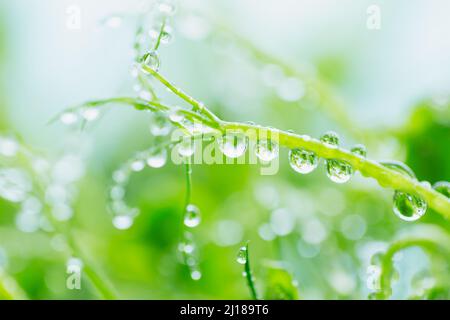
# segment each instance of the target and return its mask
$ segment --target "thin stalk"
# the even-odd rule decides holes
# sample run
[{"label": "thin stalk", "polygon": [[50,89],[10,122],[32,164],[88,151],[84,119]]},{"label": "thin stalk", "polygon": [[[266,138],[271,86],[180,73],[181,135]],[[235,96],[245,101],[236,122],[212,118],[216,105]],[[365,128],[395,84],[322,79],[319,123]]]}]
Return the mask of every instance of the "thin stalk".
[{"label": "thin stalk", "polygon": [[450,254],[449,246],[443,246],[442,243],[436,242],[430,239],[418,238],[412,238],[400,240],[391,245],[383,256],[381,263],[380,287],[381,291],[377,295],[377,297],[382,299],[389,298],[391,291],[391,283],[393,268],[393,263],[392,263],[394,255],[398,252],[411,247],[420,247],[429,252],[438,252],[443,250]]},{"label": "thin stalk", "polygon": [[198,101],[184,92],[173,84],[171,83],[164,77],[159,73],[146,65],[142,65],[142,67],[145,71],[150,73],[152,75],[159,81],[163,84],[171,91],[180,98],[188,103],[193,106],[193,108],[206,116],[211,120],[217,122],[219,121],[219,118],[215,115],[208,109],[204,105],[204,104]]},{"label": "thin stalk", "polygon": [[[218,123],[219,127],[222,131],[233,130],[250,131],[258,134],[247,135],[254,140],[262,133],[270,134],[270,136],[279,136],[279,145],[290,149],[297,148],[303,148],[315,152],[320,158],[342,160],[348,162],[355,170],[359,170],[363,176],[373,178],[383,187],[410,193],[417,195],[427,202],[428,206],[433,209],[447,219],[450,219],[450,200],[440,193],[418,181],[390,169],[375,161],[355,155],[349,151],[342,148],[336,148],[330,147],[318,140],[309,137],[288,132],[277,129],[245,123],[223,121],[203,106],[202,113],[208,115],[208,117]],[[197,101],[172,84],[157,72],[147,66],[146,70],[175,94],[184,100],[191,103],[194,106],[199,104]]]},{"label": "thin stalk", "polygon": [[246,280],[253,300],[258,300],[258,296],[255,285],[253,277],[251,270],[250,263],[249,249],[249,245],[247,242],[246,247],[246,261],[244,267]]},{"label": "thin stalk", "polygon": [[164,31],[166,24],[166,18],[164,17],[162,22],[158,36],[158,37],[153,48],[153,51],[157,51],[160,45],[162,36],[163,36]]}]

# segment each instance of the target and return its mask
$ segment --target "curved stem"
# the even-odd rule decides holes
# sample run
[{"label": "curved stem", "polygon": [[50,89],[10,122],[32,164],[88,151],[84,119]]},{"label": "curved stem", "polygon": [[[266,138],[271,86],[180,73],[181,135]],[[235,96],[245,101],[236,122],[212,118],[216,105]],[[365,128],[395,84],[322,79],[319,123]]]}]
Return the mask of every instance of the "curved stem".
[{"label": "curved stem", "polygon": [[406,239],[400,240],[391,245],[384,255],[381,262],[381,266],[380,285],[381,291],[377,293],[377,297],[383,299],[389,298],[391,290],[391,283],[393,267],[392,261],[395,254],[400,251],[410,247],[420,247],[429,252],[435,252],[440,251],[443,249],[450,252],[449,248],[444,246],[441,244],[429,239],[417,238]]},{"label": "curved stem", "polygon": [[[399,190],[417,195],[427,202],[428,206],[446,218],[450,220],[450,200],[446,197],[430,187],[426,186],[415,180],[386,167],[375,161],[355,155],[349,151],[342,148],[334,148],[308,136],[300,135],[272,128],[250,124],[237,122],[227,122],[221,120],[204,106],[199,111],[215,121],[222,131],[233,130],[251,131],[258,134],[248,135],[250,139],[254,139],[262,133],[266,133],[266,136],[274,136],[278,135],[280,145],[290,149],[297,148],[304,148],[314,152],[320,157],[327,159],[336,159],[348,162],[355,170],[359,170],[363,176],[373,178],[383,187]],[[195,106],[199,104],[196,100],[186,94],[170,82],[157,72],[146,66],[146,71],[150,73],[165,86],[178,96],[184,100]]]},{"label": "curved stem", "polygon": [[247,242],[246,247],[246,260],[244,268],[245,270],[245,274],[248,286],[253,300],[258,300],[258,297],[253,277],[251,270],[250,264],[249,249],[249,245]]}]

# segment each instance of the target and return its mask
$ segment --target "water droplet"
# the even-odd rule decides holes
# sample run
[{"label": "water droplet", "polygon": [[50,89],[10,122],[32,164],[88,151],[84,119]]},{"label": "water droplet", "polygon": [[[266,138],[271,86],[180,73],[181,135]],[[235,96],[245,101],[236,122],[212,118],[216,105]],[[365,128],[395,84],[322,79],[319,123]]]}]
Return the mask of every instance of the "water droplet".
[{"label": "water droplet", "polygon": [[320,139],[323,143],[329,147],[336,148],[338,147],[339,143],[339,137],[336,133],[332,131],[329,131],[325,133]]},{"label": "water droplet", "polygon": [[185,157],[190,157],[194,154],[195,150],[195,140],[190,137],[184,137],[181,142],[180,141],[177,145],[177,149],[180,156]]},{"label": "water droplet", "polygon": [[289,153],[289,162],[291,166],[295,171],[300,173],[305,174],[312,172],[316,168],[318,164],[318,159],[317,155],[313,152],[303,149],[292,149]]},{"label": "water droplet", "polygon": [[353,169],[351,165],[344,161],[336,160],[332,159],[328,159],[327,161],[326,159],[326,169],[327,175],[330,179],[331,180],[336,183],[344,183],[348,181],[353,173]]},{"label": "water droplet", "polygon": [[225,134],[220,138],[218,142],[220,149],[224,155],[230,158],[237,158],[243,155],[247,148],[247,137],[243,133],[239,132],[234,132]]},{"label": "water droplet", "polygon": [[299,100],[304,96],[305,92],[305,88],[303,83],[299,80],[295,78],[287,78],[280,83],[277,88],[277,93],[280,98],[285,101],[290,102],[298,101]]},{"label": "water droplet", "polygon": [[426,202],[417,196],[406,193],[399,191],[395,191],[393,202],[394,202],[393,209],[395,214],[401,219],[405,221],[415,221],[422,217],[426,213],[427,207]]},{"label": "water droplet", "polygon": [[122,186],[118,185],[117,185],[113,187],[112,187],[110,192],[110,196],[112,200],[121,200],[124,198],[125,194],[125,190]]},{"label": "water droplet", "polygon": [[171,42],[173,38],[172,33],[172,29],[171,27],[166,25],[162,31],[161,33],[161,37],[160,39],[161,43],[166,44],[170,43]]},{"label": "water droplet", "polygon": [[278,157],[279,152],[279,148],[277,144],[269,140],[259,140],[256,146],[256,153],[257,157],[263,161],[264,161],[268,162],[273,160]]},{"label": "water droplet", "polygon": [[63,124],[68,125],[70,125],[75,124],[78,120],[78,116],[76,113],[72,112],[65,112],[60,116],[60,120]]},{"label": "water droplet", "polygon": [[105,27],[112,28],[119,28],[122,24],[123,21],[121,17],[119,16],[109,16],[111,17],[107,17],[103,22],[103,24]]},{"label": "water droplet", "polygon": [[145,168],[145,164],[143,160],[137,159],[133,161],[132,161],[130,166],[131,170],[135,171],[136,172],[142,171]]},{"label": "water droplet", "polygon": [[113,174],[113,180],[117,183],[125,183],[127,181],[128,177],[127,171],[123,169],[122,169],[115,171]]},{"label": "water droplet", "polygon": [[171,3],[165,2],[161,3],[160,3],[158,8],[161,13],[167,15],[171,16],[175,13],[176,9],[175,5]]},{"label": "water droplet", "polygon": [[146,158],[147,165],[153,168],[160,168],[162,167],[166,164],[167,160],[167,153],[166,149],[156,149],[151,151],[150,151]]},{"label": "water droplet", "polygon": [[139,95],[139,98],[143,99],[141,100],[151,101],[153,98],[152,94],[149,91],[145,90],[141,90],[138,95]]},{"label": "water droplet", "polygon": [[239,249],[236,260],[240,264],[246,264],[247,260],[247,248],[244,246],[243,246]]},{"label": "water droplet", "polygon": [[201,279],[202,275],[200,271],[198,270],[193,270],[191,273],[191,278],[196,281]]},{"label": "water droplet", "polygon": [[442,194],[448,198],[450,198],[450,183],[446,181],[439,181],[434,184],[433,187],[436,191]]},{"label": "water droplet", "polygon": [[356,155],[365,158],[367,154],[367,150],[365,146],[361,144],[357,144],[351,148],[351,152]]},{"label": "water droplet", "polygon": [[87,107],[81,111],[81,116],[88,122],[96,120],[99,117],[100,113],[99,109],[97,108],[91,107]]},{"label": "water droplet", "polygon": [[184,120],[184,116],[180,110],[174,110],[176,111],[172,111],[169,115],[169,118],[172,122],[177,123],[179,123],[183,121]]},{"label": "water droplet", "polygon": [[133,222],[133,218],[131,216],[127,215],[118,215],[113,218],[113,223],[114,227],[120,230],[124,230],[128,229],[132,226]]},{"label": "water droplet", "polygon": [[5,138],[1,137],[0,138],[0,155],[7,157],[12,157],[16,155],[19,149],[19,145],[16,140],[6,137]]},{"label": "water droplet", "polygon": [[[158,71],[160,67],[160,61],[158,53],[153,51],[144,55],[143,59],[143,63],[147,66],[155,71]],[[147,74],[149,73],[144,70],[142,71]]]},{"label": "water droplet", "polygon": [[171,127],[170,123],[166,118],[165,116],[159,113],[155,115],[153,120],[150,126],[150,131],[153,136],[166,136],[170,133]]},{"label": "water droplet", "polygon": [[200,211],[197,206],[193,205],[194,204],[189,204],[186,208],[186,209],[184,217],[184,223],[186,227],[192,228],[196,227],[200,224],[201,220],[201,216]]},{"label": "water droplet", "polygon": [[410,168],[405,164],[399,161],[391,160],[387,161],[380,161],[380,165],[381,164],[386,167],[399,173],[407,176],[411,178],[415,178],[415,175],[411,168]]}]

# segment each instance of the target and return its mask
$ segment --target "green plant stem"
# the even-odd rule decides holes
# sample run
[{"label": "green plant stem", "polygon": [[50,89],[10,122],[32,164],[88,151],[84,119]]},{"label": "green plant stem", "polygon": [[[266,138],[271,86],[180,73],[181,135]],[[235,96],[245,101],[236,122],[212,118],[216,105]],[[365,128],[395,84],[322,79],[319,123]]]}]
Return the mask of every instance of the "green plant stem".
[{"label": "green plant stem", "polygon": [[146,65],[142,65],[143,69],[148,72],[152,75],[159,81],[163,84],[176,95],[180,97],[180,98],[188,103],[193,106],[194,110],[198,111],[203,114],[211,120],[217,122],[221,120],[208,109],[204,105],[204,104],[198,101],[184,92],[180,89],[171,83],[159,73],[154,70]]},{"label": "green plant stem", "polygon": [[383,256],[381,263],[380,287],[381,291],[377,293],[377,297],[383,299],[389,298],[391,291],[391,282],[393,269],[394,267],[392,262],[395,254],[400,251],[410,247],[420,247],[429,252],[438,252],[443,250],[450,254],[450,249],[448,245],[443,244],[439,242],[436,242],[430,239],[418,238],[410,238],[397,241],[391,245]]},{"label": "green plant stem", "polygon": [[246,280],[253,300],[258,300],[258,297],[254,281],[251,270],[250,263],[249,249],[249,245],[247,242],[246,247],[246,261],[244,267]]},{"label": "green plant stem", "polygon": [[[272,128],[237,122],[227,122],[221,120],[205,107],[198,111],[206,115],[216,123],[221,131],[233,130],[252,131],[257,133],[257,135],[249,135],[249,139],[256,139],[260,133],[270,134],[272,137],[278,134],[280,145],[290,149],[297,148],[304,148],[314,152],[321,158],[342,160],[348,162],[355,170],[359,170],[363,176],[373,178],[383,187],[406,192],[418,195],[427,202],[428,206],[446,218],[450,220],[450,200],[446,197],[433,189],[415,180],[388,168],[375,161],[355,155],[349,151],[342,148],[334,148],[330,147],[316,139]],[[160,74],[148,67],[145,68],[150,73],[165,86],[178,96],[189,103],[194,106],[198,105],[197,101],[179,89]]]},{"label": "green plant stem", "polygon": [[166,18],[164,17],[161,25],[159,33],[157,39],[153,48],[153,51],[157,51],[158,50],[161,43],[161,39],[164,32],[164,31],[166,24]]},{"label": "green plant stem", "polygon": [[0,300],[4,299],[5,300],[24,300],[28,299],[26,294],[15,280],[14,278],[9,275],[1,268],[0,269]]}]

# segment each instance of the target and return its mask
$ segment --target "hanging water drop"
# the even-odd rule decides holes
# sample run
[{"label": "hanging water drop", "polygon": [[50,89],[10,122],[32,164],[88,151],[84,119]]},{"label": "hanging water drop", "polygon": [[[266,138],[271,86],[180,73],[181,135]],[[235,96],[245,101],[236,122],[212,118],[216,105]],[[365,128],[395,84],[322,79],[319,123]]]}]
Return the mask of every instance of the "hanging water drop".
[{"label": "hanging water drop", "polygon": [[367,155],[367,150],[365,146],[361,144],[357,144],[351,148],[351,152],[356,155],[360,157],[361,157],[365,158]]},{"label": "hanging water drop", "polygon": [[149,152],[147,156],[146,162],[149,167],[156,168],[160,168],[164,166],[166,164],[167,160],[167,153],[166,149],[154,149]]},{"label": "hanging water drop", "polygon": [[344,161],[336,160],[332,159],[328,159],[327,161],[326,159],[326,169],[327,175],[330,179],[331,180],[336,183],[344,183],[348,181],[353,173],[353,169],[351,165]]},{"label": "hanging water drop", "polygon": [[257,156],[260,160],[268,162],[273,160],[278,157],[279,152],[279,148],[277,144],[269,140],[259,140],[256,146],[256,150],[255,151]]},{"label": "hanging water drop", "polygon": [[171,126],[168,120],[161,114],[159,113],[155,115],[153,120],[151,124],[150,125],[150,131],[153,136],[166,136],[170,133],[171,127]]},{"label": "hanging water drop", "polygon": [[323,143],[329,147],[336,148],[338,147],[339,143],[339,137],[336,133],[332,131],[329,131],[325,133],[320,139]]},{"label": "hanging water drop", "polygon": [[173,37],[172,34],[172,29],[171,27],[166,25],[162,31],[161,32],[160,39],[161,43],[166,44],[170,43]]},{"label": "hanging water drop", "polygon": [[198,270],[193,270],[191,273],[191,278],[196,281],[200,280],[202,276],[201,272]]},{"label": "hanging water drop", "polygon": [[68,111],[69,112],[65,112],[60,116],[60,120],[63,124],[67,125],[70,125],[75,124],[78,120],[78,116],[76,113]]},{"label": "hanging water drop", "polygon": [[239,264],[246,264],[247,260],[247,247],[243,246],[239,249],[236,260]]},{"label": "hanging water drop", "polygon": [[302,174],[306,174],[311,172],[317,167],[318,163],[318,159],[317,155],[313,152],[303,149],[292,149],[289,153],[289,162],[291,167],[297,172]]},{"label": "hanging water drop", "polygon": [[181,142],[178,143],[177,147],[179,155],[183,157],[190,157],[194,154],[195,150],[195,141],[193,138],[189,137],[184,137]]},{"label": "hanging water drop", "polygon": [[[158,71],[160,67],[160,61],[158,53],[154,51],[148,53],[143,56],[143,63],[148,67],[154,70],[154,71]],[[143,69],[143,72],[147,74],[149,73]]]},{"label": "hanging water drop", "polygon": [[396,215],[401,219],[405,221],[415,221],[422,217],[426,213],[427,207],[426,202],[419,197],[406,193],[399,191],[395,191],[393,202],[394,202],[393,206],[393,210]]},{"label": "hanging water drop", "polygon": [[243,133],[239,132],[230,132],[232,133],[227,133],[222,136],[218,141],[219,147],[224,155],[230,158],[237,158],[241,156],[245,153],[247,146],[247,137]]},{"label": "hanging water drop", "polygon": [[201,216],[200,211],[197,206],[193,205],[194,204],[189,204],[186,208],[186,209],[184,217],[184,223],[186,227],[192,228],[196,227],[200,224],[201,220]]},{"label": "hanging water drop", "polygon": [[170,112],[169,117],[170,120],[175,123],[179,123],[183,121],[184,120],[184,116],[179,108],[178,110],[177,110]]},{"label": "hanging water drop", "polygon": [[137,159],[133,161],[132,161],[130,165],[131,170],[135,171],[136,172],[142,171],[145,167],[145,164],[143,160]]},{"label": "hanging water drop", "polygon": [[127,215],[118,215],[113,218],[113,224],[116,229],[123,230],[129,229],[132,225],[133,223],[133,219],[131,216]]},{"label": "hanging water drop", "polygon": [[442,194],[448,198],[450,198],[450,183],[446,181],[439,181],[434,184],[433,187],[436,191]]},{"label": "hanging water drop", "polygon": [[99,109],[94,107],[87,107],[81,111],[81,115],[83,118],[85,120],[89,122],[96,120],[99,117],[100,113]]}]

